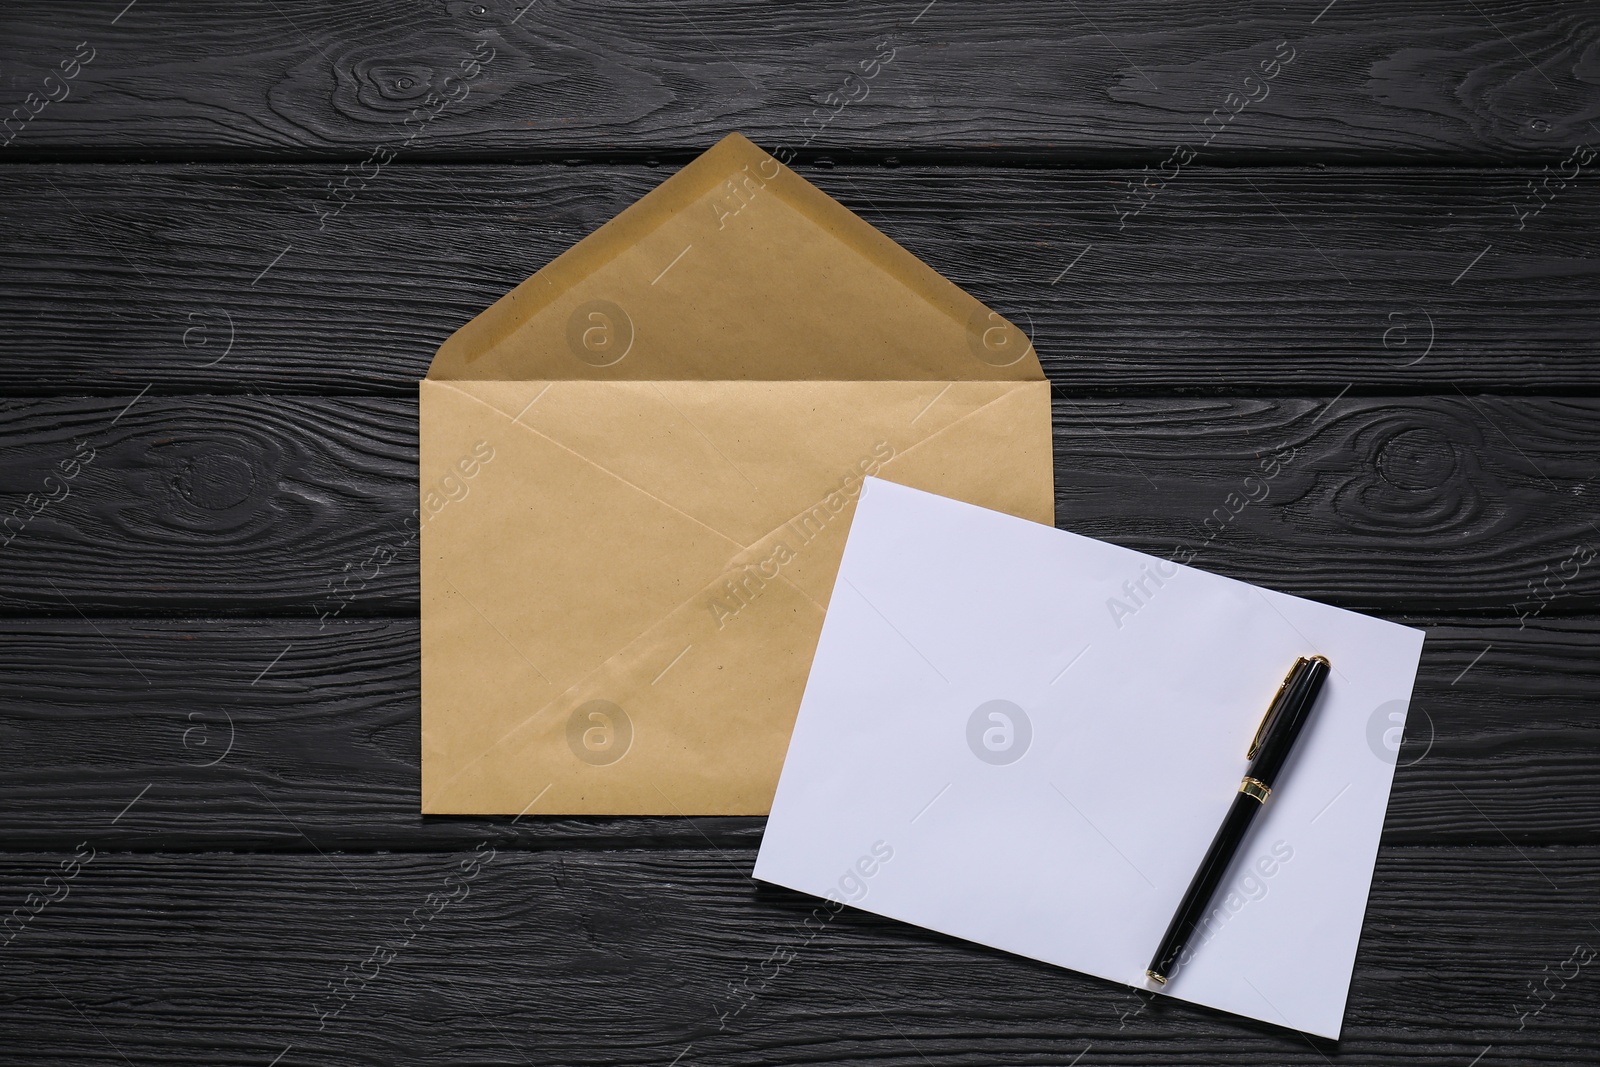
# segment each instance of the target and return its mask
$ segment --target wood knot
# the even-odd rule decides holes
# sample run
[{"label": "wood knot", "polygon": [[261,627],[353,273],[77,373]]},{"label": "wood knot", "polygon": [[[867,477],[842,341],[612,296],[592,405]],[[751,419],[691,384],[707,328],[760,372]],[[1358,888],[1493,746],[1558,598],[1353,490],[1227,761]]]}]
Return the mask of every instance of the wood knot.
[{"label": "wood knot", "polygon": [[1386,537],[1445,538],[1476,535],[1497,512],[1496,478],[1478,465],[1483,443],[1478,429],[1459,405],[1423,401],[1370,408],[1369,421],[1359,426],[1351,443],[1354,462],[1335,484],[1332,504],[1347,529]]},{"label": "wood knot", "polygon": [[240,456],[226,453],[209,453],[192,457],[179,470],[176,481],[177,489],[187,501],[206,510],[221,511],[230,509],[250,498],[255,486],[255,473],[249,462]]},{"label": "wood knot", "polygon": [[1456,474],[1458,466],[1457,454],[1448,437],[1437,429],[1418,427],[1401,431],[1380,445],[1377,457],[1377,469],[1384,480],[1396,488],[1412,492],[1433,490],[1448,483]]},{"label": "wood knot", "polygon": [[353,72],[357,86],[356,95],[362,106],[375,112],[403,113],[410,108],[418,106],[433,92],[439,90],[435,82],[441,80],[441,74],[437,73],[433,64],[425,62],[395,62],[391,60],[364,60],[356,63]]}]

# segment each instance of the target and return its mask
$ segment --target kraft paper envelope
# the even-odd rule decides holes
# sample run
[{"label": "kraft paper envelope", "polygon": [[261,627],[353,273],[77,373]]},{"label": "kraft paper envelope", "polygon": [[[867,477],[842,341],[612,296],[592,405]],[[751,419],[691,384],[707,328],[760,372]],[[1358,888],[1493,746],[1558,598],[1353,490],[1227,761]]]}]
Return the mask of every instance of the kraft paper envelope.
[{"label": "kraft paper envelope", "polygon": [[429,813],[763,814],[768,810],[863,477],[874,474],[1045,523],[1054,522],[1049,385],[1022,333],[742,137],[731,135],[476,317],[442,346],[421,386],[422,810]]},{"label": "kraft paper envelope", "polygon": [[882,481],[869,480],[861,498],[754,872],[754,877],[1015,953],[1153,991],[1144,971],[1247,770],[1246,750],[1275,691],[1297,656],[1324,654],[1333,668],[1306,726],[1180,965],[1160,993],[1332,1038],[1338,1038],[1395,766],[1384,732],[1403,724],[1423,642],[1422,631],[1268,590],[1138,552]]}]

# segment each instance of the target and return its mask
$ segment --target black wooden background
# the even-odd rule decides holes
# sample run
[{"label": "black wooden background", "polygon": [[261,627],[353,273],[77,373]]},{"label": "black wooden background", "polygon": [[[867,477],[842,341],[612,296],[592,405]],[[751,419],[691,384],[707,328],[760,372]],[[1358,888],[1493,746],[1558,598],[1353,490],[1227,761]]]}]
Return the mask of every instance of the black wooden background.
[{"label": "black wooden background", "polygon": [[[0,914],[0,1061],[23,1064],[855,1064],[896,1065],[1579,1064],[1600,1061],[1600,541],[1600,193],[1600,9],[1593,2],[1088,0],[821,2],[422,0],[349,3],[18,0],[0,14],[0,346]],[[796,169],[1032,334],[1054,382],[1059,525],[1154,553],[1189,543],[1203,567],[1428,629],[1341,1043],[1224,1016],[849,911],[811,938],[808,899],[749,880],[760,819],[419,817],[417,569],[401,520],[415,504],[416,381],[451,330],[731,129],[799,152]],[[1299,449],[1269,494],[1211,537],[1201,524],[1271,449]],[[454,97],[430,122],[404,122],[445,91]],[[364,562],[385,545],[404,550],[377,574]],[[762,965],[777,948],[797,955],[776,977]]]}]

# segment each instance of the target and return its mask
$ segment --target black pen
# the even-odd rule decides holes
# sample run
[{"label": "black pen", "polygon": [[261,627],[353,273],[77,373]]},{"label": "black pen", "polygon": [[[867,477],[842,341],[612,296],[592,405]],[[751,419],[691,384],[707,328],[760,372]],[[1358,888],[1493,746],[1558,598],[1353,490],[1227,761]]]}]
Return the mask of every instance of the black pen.
[{"label": "black pen", "polygon": [[1248,768],[1235,798],[1182,899],[1147,969],[1147,976],[1163,986],[1168,981],[1260,808],[1267,802],[1278,775],[1304,725],[1331,668],[1325,656],[1298,658],[1274,697],[1247,752]]}]

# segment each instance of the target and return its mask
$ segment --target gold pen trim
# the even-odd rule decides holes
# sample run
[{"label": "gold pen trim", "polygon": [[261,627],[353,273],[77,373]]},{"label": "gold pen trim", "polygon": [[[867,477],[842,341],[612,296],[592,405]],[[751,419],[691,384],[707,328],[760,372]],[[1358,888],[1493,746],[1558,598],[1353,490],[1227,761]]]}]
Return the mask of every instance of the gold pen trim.
[{"label": "gold pen trim", "polygon": [[1152,970],[1146,970],[1147,977],[1161,985],[1167,984],[1168,979]]},{"label": "gold pen trim", "polygon": [[1272,699],[1268,702],[1268,707],[1247,750],[1246,759],[1254,759],[1272,717],[1272,713],[1289,681],[1293,678],[1302,665],[1311,662],[1321,662],[1326,666],[1330,665],[1326,657],[1319,654],[1312,657],[1299,657],[1288,671]]},{"label": "gold pen trim", "polygon": [[1247,750],[1246,759],[1254,759],[1273,713],[1290,679],[1294,677],[1296,671],[1304,660],[1304,656],[1297,659],[1286,674],[1274,696],[1268,701],[1268,706]]},{"label": "gold pen trim", "polygon": [[1242,780],[1239,792],[1244,793],[1264,805],[1271,794],[1271,788],[1255,778],[1247,776]]}]

